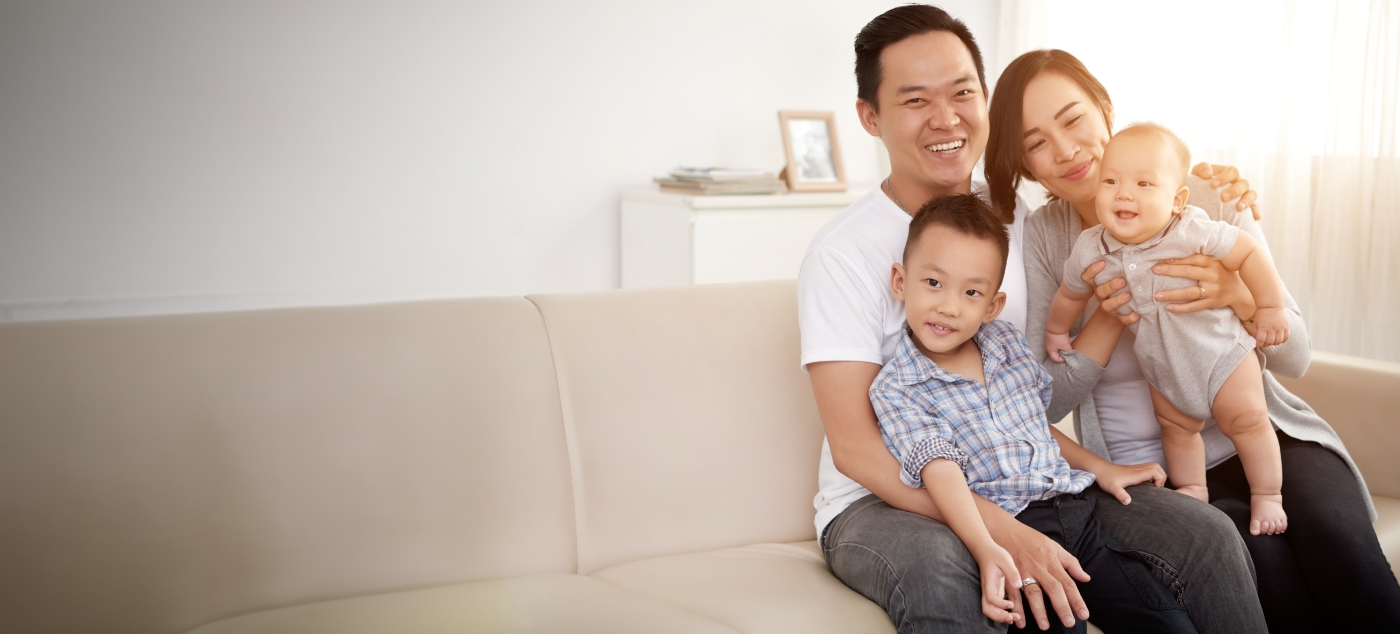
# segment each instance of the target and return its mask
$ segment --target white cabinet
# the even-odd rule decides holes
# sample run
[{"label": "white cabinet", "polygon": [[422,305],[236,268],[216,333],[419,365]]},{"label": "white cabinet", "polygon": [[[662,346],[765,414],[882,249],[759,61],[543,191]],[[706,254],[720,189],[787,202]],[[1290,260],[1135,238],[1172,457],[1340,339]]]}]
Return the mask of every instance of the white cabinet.
[{"label": "white cabinet", "polygon": [[621,196],[621,287],[627,288],[796,278],[803,256],[814,235],[827,222],[866,193],[811,193],[745,196],[692,196],[647,190],[625,191]]}]

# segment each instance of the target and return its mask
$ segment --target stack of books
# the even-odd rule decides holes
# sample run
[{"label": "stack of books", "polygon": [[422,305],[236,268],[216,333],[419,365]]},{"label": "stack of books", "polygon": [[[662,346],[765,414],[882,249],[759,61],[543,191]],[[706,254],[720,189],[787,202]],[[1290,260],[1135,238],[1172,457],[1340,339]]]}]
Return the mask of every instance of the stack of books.
[{"label": "stack of books", "polygon": [[696,195],[774,194],[786,191],[786,184],[771,172],[756,169],[702,168],[678,167],[667,176],[654,178],[662,192]]}]

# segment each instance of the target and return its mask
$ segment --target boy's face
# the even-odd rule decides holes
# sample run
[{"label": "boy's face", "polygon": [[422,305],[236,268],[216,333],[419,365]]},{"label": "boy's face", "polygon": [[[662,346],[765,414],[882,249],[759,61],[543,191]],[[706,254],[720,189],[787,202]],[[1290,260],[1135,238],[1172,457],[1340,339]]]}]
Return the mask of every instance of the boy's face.
[{"label": "boy's face", "polygon": [[1105,149],[1099,187],[1095,202],[1098,219],[1109,233],[1124,244],[1139,244],[1161,231],[1169,222],[1173,214],[1184,206],[1189,192],[1183,185],[1179,158],[1164,138],[1153,132],[1115,135]]},{"label": "boy's face", "polygon": [[930,358],[955,353],[976,333],[981,324],[995,319],[1005,304],[1005,294],[998,291],[1003,264],[999,248],[989,240],[963,234],[945,226],[933,226],[924,231],[917,246],[903,265],[895,264],[892,273],[892,289],[895,297],[905,303],[907,320],[920,350]]}]

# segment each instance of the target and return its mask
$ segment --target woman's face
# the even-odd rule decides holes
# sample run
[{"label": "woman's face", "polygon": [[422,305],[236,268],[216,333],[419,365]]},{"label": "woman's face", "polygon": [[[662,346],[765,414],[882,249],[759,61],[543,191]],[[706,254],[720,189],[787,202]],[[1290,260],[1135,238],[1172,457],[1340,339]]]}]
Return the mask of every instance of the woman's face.
[{"label": "woman's face", "polygon": [[1104,148],[1111,135],[1099,103],[1071,80],[1057,74],[1046,72],[1035,77],[1026,86],[1023,105],[1023,121],[1022,158],[1027,169],[1050,193],[1075,205],[1087,205],[1092,214],[1092,202],[1098,190],[1099,172]]}]

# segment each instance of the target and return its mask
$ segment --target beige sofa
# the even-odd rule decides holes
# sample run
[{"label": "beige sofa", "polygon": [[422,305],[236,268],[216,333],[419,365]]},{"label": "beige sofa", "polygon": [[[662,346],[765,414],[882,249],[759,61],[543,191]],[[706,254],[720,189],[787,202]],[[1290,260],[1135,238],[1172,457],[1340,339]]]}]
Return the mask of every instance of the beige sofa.
[{"label": "beige sofa", "polygon": [[[658,290],[3,325],[0,334],[0,632],[397,632],[893,632],[884,612],[831,577],[815,542],[811,504],[822,432],[806,377],[799,367],[794,284],[777,282]],[[1368,475],[1375,495],[1400,498],[1399,366],[1318,354],[1308,378],[1290,385],[1334,422]],[[1382,538],[1400,551],[1400,500],[1382,498]]]}]

